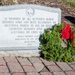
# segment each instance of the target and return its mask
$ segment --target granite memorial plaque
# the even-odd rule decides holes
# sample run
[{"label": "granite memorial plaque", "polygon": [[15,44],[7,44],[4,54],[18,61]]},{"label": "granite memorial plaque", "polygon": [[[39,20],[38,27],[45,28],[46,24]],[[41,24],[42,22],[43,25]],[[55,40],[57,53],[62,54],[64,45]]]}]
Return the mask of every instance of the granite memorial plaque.
[{"label": "granite memorial plaque", "polygon": [[42,6],[36,5],[26,4],[28,5],[20,5],[4,6],[0,6],[0,50],[35,50],[39,48],[40,40],[39,42],[39,37],[44,31],[44,29],[49,28],[50,28],[54,25],[60,23],[61,23],[61,10],[58,8],[54,8]]}]

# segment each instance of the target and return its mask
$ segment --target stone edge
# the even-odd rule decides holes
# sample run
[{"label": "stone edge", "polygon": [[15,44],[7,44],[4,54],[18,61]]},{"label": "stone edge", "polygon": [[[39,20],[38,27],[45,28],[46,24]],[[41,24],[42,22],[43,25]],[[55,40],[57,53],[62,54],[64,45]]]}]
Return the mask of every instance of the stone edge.
[{"label": "stone edge", "polygon": [[58,13],[59,14],[58,17],[58,22],[61,23],[61,9],[59,8],[50,7],[44,6],[33,4],[18,4],[16,5],[3,6],[0,6],[0,11],[8,11],[12,10],[23,9],[32,8],[36,9],[43,10],[50,12]]},{"label": "stone edge", "polygon": [[28,51],[24,50],[26,51],[0,51],[0,57],[10,56],[14,56],[19,57],[17,56],[26,57],[32,57],[36,56],[37,57],[38,56],[39,57],[41,53],[41,50],[26,50]]}]

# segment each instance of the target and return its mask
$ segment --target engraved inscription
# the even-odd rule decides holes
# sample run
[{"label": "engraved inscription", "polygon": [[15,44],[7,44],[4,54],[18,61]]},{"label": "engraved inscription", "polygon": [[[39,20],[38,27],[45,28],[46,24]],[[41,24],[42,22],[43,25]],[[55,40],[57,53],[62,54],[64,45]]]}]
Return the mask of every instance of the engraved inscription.
[{"label": "engraved inscription", "polygon": [[27,8],[26,11],[27,16],[33,16],[35,14],[35,10],[31,8]]},{"label": "engraved inscription", "polygon": [[[28,46],[29,44],[29,43],[32,43],[37,41],[38,43],[39,37],[43,32],[45,28],[49,28],[51,25],[52,24],[54,23],[53,18],[33,18],[29,17],[31,18],[19,17],[8,17],[10,18],[6,17],[2,20],[2,22],[4,26],[5,27],[9,30],[12,35],[16,34],[17,36],[15,38],[15,42],[16,40],[23,41],[25,44],[26,42]],[[33,44],[30,44],[31,45]]]}]

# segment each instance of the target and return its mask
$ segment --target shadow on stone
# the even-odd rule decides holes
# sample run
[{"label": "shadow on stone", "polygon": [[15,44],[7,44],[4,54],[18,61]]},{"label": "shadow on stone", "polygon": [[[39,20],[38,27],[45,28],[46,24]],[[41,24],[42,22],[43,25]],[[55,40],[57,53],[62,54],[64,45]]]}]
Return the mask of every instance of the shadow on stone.
[{"label": "shadow on stone", "polygon": [[72,23],[75,24],[75,17],[69,16],[66,16],[64,17]]}]

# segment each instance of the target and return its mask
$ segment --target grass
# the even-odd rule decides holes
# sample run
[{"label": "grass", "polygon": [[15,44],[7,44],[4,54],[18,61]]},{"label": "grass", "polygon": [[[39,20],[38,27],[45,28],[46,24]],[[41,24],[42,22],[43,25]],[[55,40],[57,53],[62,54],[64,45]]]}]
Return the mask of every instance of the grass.
[{"label": "grass", "polygon": [[75,0],[62,0],[62,1],[67,3],[74,7],[75,7]]}]

